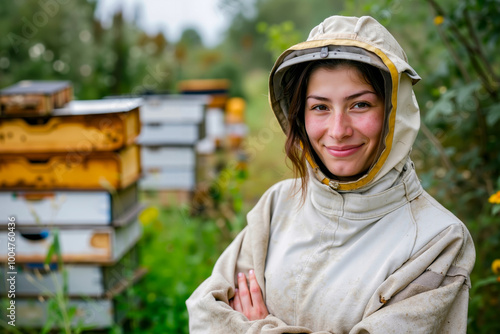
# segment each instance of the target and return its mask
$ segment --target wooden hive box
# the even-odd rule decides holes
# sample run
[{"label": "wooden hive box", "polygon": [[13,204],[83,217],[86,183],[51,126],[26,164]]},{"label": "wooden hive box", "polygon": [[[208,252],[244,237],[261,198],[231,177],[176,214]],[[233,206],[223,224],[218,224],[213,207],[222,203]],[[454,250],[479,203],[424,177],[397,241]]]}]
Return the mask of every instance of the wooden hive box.
[{"label": "wooden hive box", "polygon": [[58,153],[31,153],[22,155],[0,155],[0,188],[13,190],[26,189],[30,190],[37,189],[43,190],[64,189],[104,189],[111,190],[124,188],[136,181],[141,176],[140,151],[138,145],[131,145],[115,152],[80,152]]},{"label": "wooden hive box", "polygon": [[140,112],[141,99],[129,99],[111,100],[106,99],[100,100],[72,101],[63,108],[57,109],[48,117],[0,118],[0,154],[19,153],[78,152],[101,151],[114,151],[133,143],[140,132]]},{"label": "wooden hive box", "polygon": [[228,93],[230,86],[230,81],[226,79],[194,79],[192,80],[184,80],[179,83],[179,91],[183,94],[190,95],[203,94],[211,96],[208,105],[209,108],[224,108],[228,98]]},{"label": "wooden hive box", "polygon": [[0,91],[0,114],[13,116],[30,115],[48,115],[56,108],[60,108],[72,100],[72,87],[70,81],[33,81],[25,80],[1,90]]}]

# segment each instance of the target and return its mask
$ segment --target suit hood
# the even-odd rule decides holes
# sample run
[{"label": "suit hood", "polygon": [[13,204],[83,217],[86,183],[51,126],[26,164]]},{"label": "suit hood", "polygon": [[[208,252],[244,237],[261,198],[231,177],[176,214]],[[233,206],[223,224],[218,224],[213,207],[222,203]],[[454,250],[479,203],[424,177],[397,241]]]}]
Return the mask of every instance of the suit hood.
[{"label": "suit hood", "polygon": [[385,81],[385,126],[381,145],[382,149],[377,159],[369,170],[357,180],[345,182],[327,178],[312,157],[308,157],[308,161],[319,180],[337,190],[342,191],[362,190],[369,187],[395,167],[402,164],[406,161],[418,132],[420,124],[419,108],[412,87],[420,78],[408,63],[407,56],[399,44],[386,28],[371,17],[365,16],[359,18],[355,17],[331,16],[310,31],[307,41],[292,46],[280,55],[272,69],[269,80],[269,97],[271,106],[284,132],[288,131],[288,102],[284,97],[283,91],[285,74],[295,64],[319,60],[332,59],[346,59],[366,63],[380,69]]}]

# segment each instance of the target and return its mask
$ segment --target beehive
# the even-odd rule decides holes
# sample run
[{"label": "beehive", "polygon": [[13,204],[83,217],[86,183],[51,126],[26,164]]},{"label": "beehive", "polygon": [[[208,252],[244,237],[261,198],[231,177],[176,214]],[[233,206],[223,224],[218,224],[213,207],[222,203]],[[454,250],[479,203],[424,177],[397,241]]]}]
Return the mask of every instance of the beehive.
[{"label": "beehive", "polygon": [[0,154],[15,153],[83,152],[98,151],[113,151],[134,143],[140,131],[139,107],[141,102],[140,98],[131,100],[106,100],[72,101],[63,108],[54,110],[50,116],[40,117],[0,118]]},{"label": "beehive", "polygon": [[72,87],[70,82],[66,81],[35,81],[25,80],[4,89],[0,90],[0,114],[14,116],[37,115],[48,115],[56,108],[60,108],[72,100]]},{"label": "beehive", "polygon": [[[138,180],[141,174],[140,147],[134,143],[140,132],[140,113],[141,99],[70,101],[71,92],[69,83],[26,82],[20,85],[0,91],[0,209],[5,215],[0,221],[0,244],[6,245],[13,232],[8,230],[8,222],[15,221],[15,266],[0,271],[3,276],[16,274],[16,310],[18,327],[42,328],[49,318],[50,307],[46,300],[63,293],[62,286],[67,284],[67,295],[70,299],[69,306],[77,308],[72,325],[82,324],[96,328],[110,328],[119,317],[114,298],[143,275],[145,270],[139,267],[135,247],[142,234],[142,227],[137,217],[144,207],[139,203]],[[8,248],[0,249],[0,262],[10,262]],[[65,282],[58,260],[62,261],[70,281]],[[48,256],[51,264],[43,264]],[[51,252],[57,248],[57,255]]]}]

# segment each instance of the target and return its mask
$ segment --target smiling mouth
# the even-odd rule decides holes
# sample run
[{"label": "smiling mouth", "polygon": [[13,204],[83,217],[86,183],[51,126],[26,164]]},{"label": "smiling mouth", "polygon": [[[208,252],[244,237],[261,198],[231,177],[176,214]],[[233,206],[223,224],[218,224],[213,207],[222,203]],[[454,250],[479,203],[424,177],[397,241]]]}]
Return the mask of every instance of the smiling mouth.
[{"label": "smiling mouth", "polygon": [[333,156],[338,158],[347,157],[359,151],[364,144],[360,144],[362,145],[350,145],[341,147],[333,146],[325,146],[325,147],[329,154]]}]

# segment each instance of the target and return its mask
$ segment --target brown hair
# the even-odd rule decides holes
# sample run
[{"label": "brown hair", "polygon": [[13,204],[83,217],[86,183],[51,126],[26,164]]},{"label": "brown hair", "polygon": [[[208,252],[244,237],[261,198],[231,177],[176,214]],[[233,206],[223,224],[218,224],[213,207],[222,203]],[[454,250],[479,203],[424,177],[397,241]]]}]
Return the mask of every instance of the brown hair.
[{"label": "brown hair", "polygon": [[285,144],[285,149],[287,156],[293,164],[293,170],[296,177],[301,179],[301,189],[303,200],[307,191],[307,183],[308,177],[306,161],[306,154],[313,158],[325,175],[333,177],[329,171],[317,156],[309,141],[305,128],[304,113],[306,103],[305,98],[310,77],[313,72],[320,68],[324,68],[332,70],[341,67],[348,67],[356,69],[367,83],[371,85],[379,97],[385,98],[384,79],[380,70],[370,65],[360,62],[341,59],[333,60],[322,60],[300,63],[291,67],[285,74],[282,82],[285,100],[288,106],[288,124],[287,138]]}]

